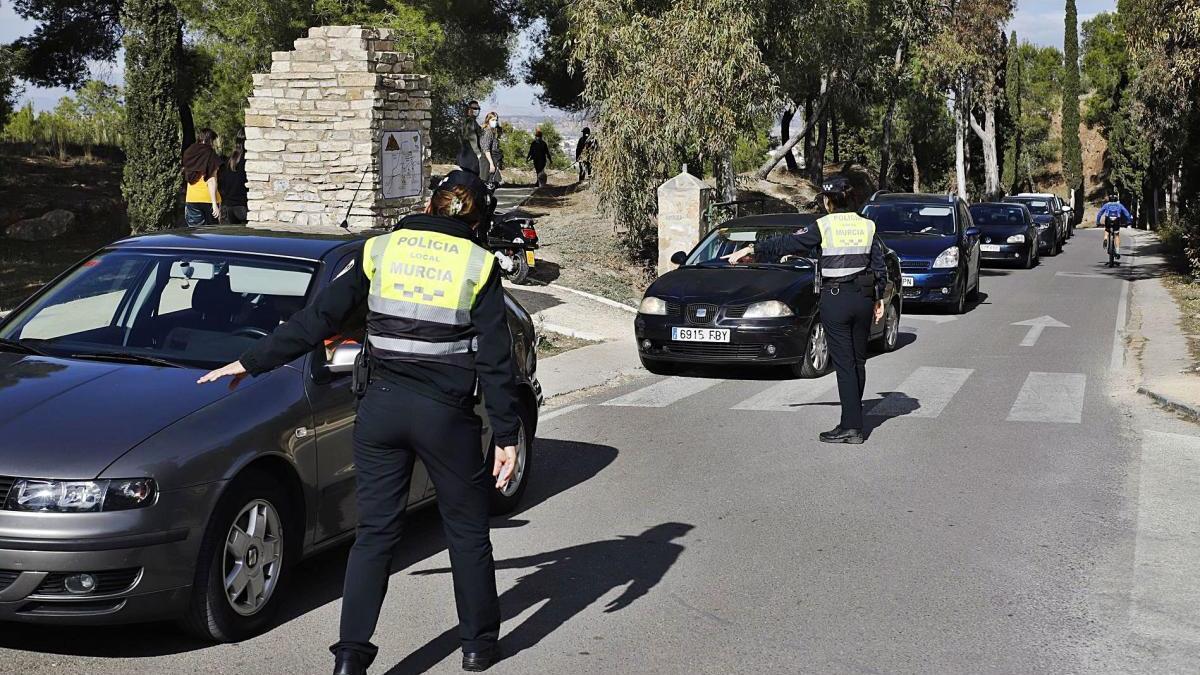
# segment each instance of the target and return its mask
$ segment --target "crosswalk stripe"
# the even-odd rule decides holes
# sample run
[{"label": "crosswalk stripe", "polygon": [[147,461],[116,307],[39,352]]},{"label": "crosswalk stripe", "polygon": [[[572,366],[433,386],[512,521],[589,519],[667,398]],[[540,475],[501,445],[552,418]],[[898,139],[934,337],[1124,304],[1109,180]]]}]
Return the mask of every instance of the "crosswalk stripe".
[{"label": "crosswalk stripe", "polygon": [[1007,421],[1066,423],[1081,423],[1086,381],[1086,375],[1079,373],[1058,373],[1030,372],[1011,409]]},{"label": "crosswalk stripe", "polygon": [[812,402],[833,388],[836,381],[831,377],[818,379],[806,379],[786,381],[768,388],[734,406],[732,410],[765,411],[790,411],[801,405]]},{"label": "crosswalk stripe", "polygon": [[601,404],[605,406],[618,406],[660,408],[668,406],[680,400],[697,394],[723,382],[723,380],[713,379],[671,377],[606,402]]},{"label": "crosswalk stripe", "polygon": [[937,418],[974,371],[973,369],[933,367],[920,367],[910,375],[897,387],[897,391],[888,393],[885,398],[871,409],[868,414],[873,416],[894,417],[898,416],[932,418]]},{"label": "crosswalk stripe", "polygon": [[557,408],[541,413],[538,420],[540,422],[545,422],[553,419],[559,416],[567,414],[587,407],[587,404],[573,404]]}]

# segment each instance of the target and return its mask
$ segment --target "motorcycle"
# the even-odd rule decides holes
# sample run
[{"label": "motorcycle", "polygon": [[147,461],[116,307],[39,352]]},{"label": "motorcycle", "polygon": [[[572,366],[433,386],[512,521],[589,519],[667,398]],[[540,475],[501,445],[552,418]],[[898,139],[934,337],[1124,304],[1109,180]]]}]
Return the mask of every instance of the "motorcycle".
[{"label": "motorcycle", "polygon": [[[491,223],[483,243],[485,247],[495,255],[504,277],[517,284],[524,284],[536,262],[535,251],[538,247],[538,237],[535,218],[528,212],[518,208],[491,217]],[[493,213],[496,204],[495,191],[499,186],[494,183],[488,183],[489,211]]]}]

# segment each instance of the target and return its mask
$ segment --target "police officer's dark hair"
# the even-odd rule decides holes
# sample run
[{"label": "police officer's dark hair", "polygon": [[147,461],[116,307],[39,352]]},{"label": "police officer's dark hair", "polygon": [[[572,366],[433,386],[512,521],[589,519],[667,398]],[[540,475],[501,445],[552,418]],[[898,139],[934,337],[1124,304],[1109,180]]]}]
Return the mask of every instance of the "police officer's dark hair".
[{"label": "police officer's dark hair", "polygon": [[823,197],[828,200],[834,211],[841,211],[850,208],[850,200],[851,192],[848,190],[837,192],[829,192],[823,193]]},{"label": "police officer's dark hair", "polygon": [[481,205],[477,203],[476,197],[470,189],[462,185],[450,185],[436,189],[430,201],[429,212],[434,215],[450,217],[472,224],[479,223]]}]

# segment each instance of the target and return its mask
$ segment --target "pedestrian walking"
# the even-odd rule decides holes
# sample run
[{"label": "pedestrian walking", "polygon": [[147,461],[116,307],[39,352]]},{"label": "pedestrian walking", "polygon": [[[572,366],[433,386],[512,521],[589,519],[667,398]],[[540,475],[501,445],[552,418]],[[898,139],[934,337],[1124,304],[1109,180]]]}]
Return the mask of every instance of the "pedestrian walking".
[{"label": "pedestrian walking", "polygon": [[221,214],[220,208],[221,198],[217,182],[223,162],[213,147],[217,135],[211,128],[203,128],[197,134],[197,140],[183,152],[181,166],[187,186],[185,196],[185,221],[189,228],[215,224],[219,222]]},{"label": "pedestrian walking", "polygon": [[537,176],[537,186],[544,187],[547,183],[547,178],[545,170],[550,158],[550,151],[548,146],[543,137],[543,133],[541,129],[536,129],[527,155],[527,159],[532,162]]},{"label": "pedestrian walking", "polygon": [[484,160],[481,166],[481,178],[487,183],[498,185],[502,182],[501,170],[503,166],[503,153],[500,142],[502,132],[498,114],[493,111],[486,115],[480,143]]},{"label": "pedestrian walking", "polygon": [[591,177],[591,153],[594,143],[590,128],[584,126],[581,136],[576,145],[575,158],[578,167],[579,183]]},{"label": "pedestrian walking", "polygon": [[221,224],[246,224],[248,219],[248,202],[247,179],[245,164],[245,131],[238,133],[235,139],[235,147],[218,175],[218,190],[221,197]]},{"label": "pedestrian walking", "polygon": [[822,279],[819,306],[820,317],[836,373],[841,409],[840,422],[835,428],[819,435],[822,442],[861,444],[865,441],[862,402],[865,390],[867,345],[871,326],[882,319],[884,308],[881,300],[886,289],[887,275],[882,245],[878,240],[874,223],[854,212],[850,205],[852,186],[844,176],[836,175],[826,179],[821,195],[827,213],[812,226],[804,228],[791,235],[769,238],[735,252],[727,258],[734,264],[751,257],[776,263],[783,256],[820,250],[820,272]]},{"label": "pedestrian walking", "polygon": [[468,102],[460,128],[460,149],[457,157],[456,164],[461,169],[479,176],[483,158],[480,143],[481,129],[477,121],[480,110],[478,101],[473,100]]},{"label": "pedestrian walking", "polygon": [[[403,218],[394,232],[367,240],[360,263],[336,280],[307,307],[243,354],[240,360],[203,376],[200,384],[229,376],[261,375],[319,347],[367,308],[364,354],[370,375],[357,379],[356,391],[363,391],[354,428],[354,460],[359,524],[346,571],[339,641],[330,648],[336,657],[334,675],[363,675],[378,651],[372,641],[399,541],[415,457],[422,459],[436,490],[450,557],[465,671],[483,671],[498,659],[497,644],[500,616],[488,519],[491,490],[505,487],[516,464],[519,427],[518,396],[504,296],[495,257],[472,241],[485,201],[485,186],[473,173],[453,171],[434,190],[427,212]],[[494,465],[486,467],[479,447],[483,424],[473,410],[477,380],[483,393],[496,444]]]}]

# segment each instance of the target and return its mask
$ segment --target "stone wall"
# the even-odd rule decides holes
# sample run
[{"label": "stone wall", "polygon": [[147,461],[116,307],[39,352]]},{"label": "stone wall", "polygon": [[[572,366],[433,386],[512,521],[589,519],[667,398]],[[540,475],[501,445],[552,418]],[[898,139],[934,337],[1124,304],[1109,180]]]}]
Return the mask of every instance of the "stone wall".
[{"label": "stone wall", "polygon": [[[273,52],[271,73],[254,75],[254,88],[245,117],[249,225],[300,229],[336,226],[346,217],[352,231],[390,225],[399,217],[424,205],[430,174],[431,107],[428,77],[413,73],[413,55],[396,53],[390,30],[356,26],[313,27],[306,38],[296,39],[293,52]],[[409,133],[398,136],[408,140],[405,166],[421,173],[399,177],[394,174],[399,152],[390,153],[385,161],[382,147],[399,148],[390,132],[419,132],[419,138]]]}]

